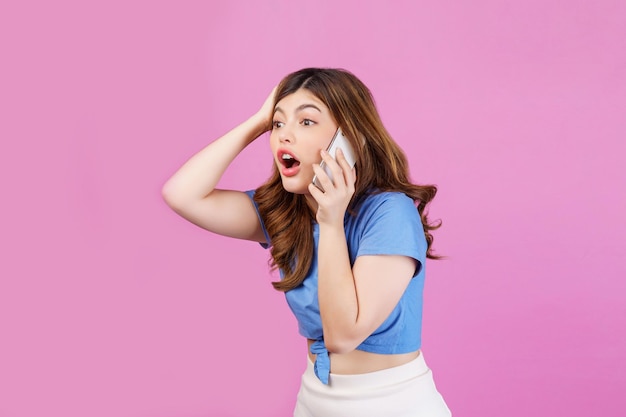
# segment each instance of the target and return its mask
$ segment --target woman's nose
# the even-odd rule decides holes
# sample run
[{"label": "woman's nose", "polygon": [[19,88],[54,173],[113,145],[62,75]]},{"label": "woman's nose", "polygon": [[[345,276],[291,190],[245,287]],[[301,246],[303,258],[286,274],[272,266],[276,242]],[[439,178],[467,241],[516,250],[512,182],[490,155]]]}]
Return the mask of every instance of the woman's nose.
[{"label": "woman's nose", "polygon": [[294,139],[293,134],[287,126],[287,124],[280,129],[279,134],[279,139],[281,143],[293,143]]}]

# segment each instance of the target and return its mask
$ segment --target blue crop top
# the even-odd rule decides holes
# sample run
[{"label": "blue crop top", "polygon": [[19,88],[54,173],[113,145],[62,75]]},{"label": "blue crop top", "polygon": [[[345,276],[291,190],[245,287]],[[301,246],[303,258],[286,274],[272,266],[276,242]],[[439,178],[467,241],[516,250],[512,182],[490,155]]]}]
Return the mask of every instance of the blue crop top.
[{"label": "blue crop top", "polygon": [[[409,353],[421,348],[422,310],[426,252],[427,246],[421,221],[413,201],[403,193],[395,192],[384,192],[367,196],[360,206],[357,213],[354,217],[346,213],[344,224],[351,265],[353,265],[357,257],[363,255],[404,255],[415,259],[419,262],[414,276],[395,308],[381,326],[362,342],[356,349],[369,352],[385,354]],[[318,274],[317,263],[317,250],[319,239],[319,227],[316,222],[313,229],[315,250],[309,272],[301,285],[285,293],[286,299],[297,320],[300,334],[306,338],[315,340],[311,347],[311,353],[316,354],[315,373],[322,382],[327,384],[330,367],[329,355],[324,343],[317,291]],[[268,244],[261,244],[265,248],[269,247],[270,241],[262,220],[259,216]],[[254,191],[247,192],[258,212],[258,208],[253,199]],[[284,274],[280,271],[281,279]]]}]

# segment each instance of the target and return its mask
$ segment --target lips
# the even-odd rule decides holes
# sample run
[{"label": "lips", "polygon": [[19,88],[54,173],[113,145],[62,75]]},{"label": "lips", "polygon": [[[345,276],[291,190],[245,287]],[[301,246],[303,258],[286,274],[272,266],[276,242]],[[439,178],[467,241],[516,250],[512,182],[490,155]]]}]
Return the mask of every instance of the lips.
[{"label": "lips", "polygon": [[294,176],[299,172],[300,168],[300,161],[288,150],[281,149],[277,151],[278,162],[282,165],[281,172],[284,176]]}]

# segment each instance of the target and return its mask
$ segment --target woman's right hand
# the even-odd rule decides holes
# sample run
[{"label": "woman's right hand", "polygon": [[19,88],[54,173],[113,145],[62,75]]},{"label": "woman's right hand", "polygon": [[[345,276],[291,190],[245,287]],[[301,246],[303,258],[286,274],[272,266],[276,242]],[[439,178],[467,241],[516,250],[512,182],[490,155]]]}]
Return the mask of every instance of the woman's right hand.
[{"label": "woman's right hand", "polygon": [[248,119],[208,145],[190,158],[163,186],[162,194],[168,205],[184,218],[205,229],[221,235],[261,242],[266,242],[266,238],[251,200],[247,195],[239,191],[216,189],[218,182],[228,167],[244,148],[272,128],[275,88],[274,88],[259,110]]},{"label": "woman's right hand", "polygon": [[274,99],[277,88],[277,86],[272,89],[272,90],[259,110],[256,115],[259,118],[265,122],[265,126],[264,132],[268,131],[272,129],[272,124],[274,109]]}]

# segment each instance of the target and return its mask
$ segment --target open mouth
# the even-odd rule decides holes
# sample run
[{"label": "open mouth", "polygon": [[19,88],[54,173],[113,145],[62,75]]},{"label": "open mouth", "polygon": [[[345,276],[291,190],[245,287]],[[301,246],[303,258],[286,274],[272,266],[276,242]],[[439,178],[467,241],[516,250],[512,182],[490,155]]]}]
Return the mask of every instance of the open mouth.
[{"label": "open mouth", "polygon": [[299,166],[300,165],[300,161],[299,161],[292,155],[287,153],[283,153],[280,157],[280,161],[283,166],[288,169]]}]

